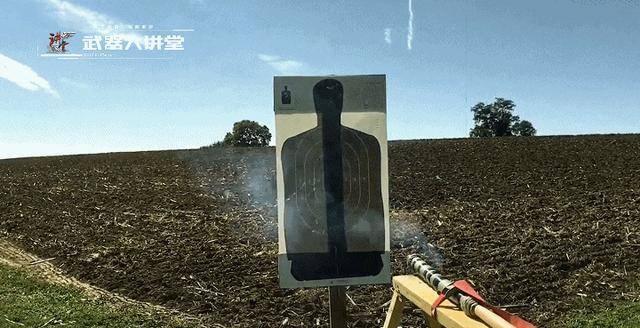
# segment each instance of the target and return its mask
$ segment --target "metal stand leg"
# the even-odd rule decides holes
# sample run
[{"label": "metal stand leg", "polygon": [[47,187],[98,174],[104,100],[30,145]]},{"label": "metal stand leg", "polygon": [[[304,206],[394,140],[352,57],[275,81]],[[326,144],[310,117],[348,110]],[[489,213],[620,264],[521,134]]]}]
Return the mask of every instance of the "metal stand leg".
[{"label": "metal stand leg", "polygon": [[346,328],[346,287],[342,286],[335,286],[329,287],[330,301],[330,328]]}]

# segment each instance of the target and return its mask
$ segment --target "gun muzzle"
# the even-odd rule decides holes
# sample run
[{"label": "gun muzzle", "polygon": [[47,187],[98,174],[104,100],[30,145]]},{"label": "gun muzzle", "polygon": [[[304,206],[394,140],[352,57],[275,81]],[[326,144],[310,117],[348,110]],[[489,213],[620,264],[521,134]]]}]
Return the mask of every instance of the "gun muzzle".
[{"label": "gun muzzle", "polygon": [[416,275],[417,275],[430,286],[439,293],[442,293],[449,289],[454,283],[442,277],[435,268],[431,266],[425,261],[417,254],[413,254],[408,256],[407,261],[408,266],[413,270]]}]

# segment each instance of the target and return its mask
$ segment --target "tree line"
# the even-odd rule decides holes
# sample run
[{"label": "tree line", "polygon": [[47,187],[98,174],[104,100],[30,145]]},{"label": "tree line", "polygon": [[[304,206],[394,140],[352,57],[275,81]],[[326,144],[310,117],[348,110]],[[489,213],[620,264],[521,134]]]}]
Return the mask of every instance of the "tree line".
[{"label": "tree line", "polygon": [[[520,120],[520,117],[514,114],[516,106],[512,100],[501,98],[496,98],[494,102],[487,104],[481,102],[470,108],[473,114],[474,126],[469,132],[469,136],[473,138],[486,138],[497,137],[520,136],[526,137],[531,136],[535,136],[537,132],[532,123],[526,120]],[[244,120],[234,123],[232,131],[228,132],[223,140],[210,146],[252,147],[261,147],[268,146],[271,140],[272,136],[267,126],[251,120]]]}]

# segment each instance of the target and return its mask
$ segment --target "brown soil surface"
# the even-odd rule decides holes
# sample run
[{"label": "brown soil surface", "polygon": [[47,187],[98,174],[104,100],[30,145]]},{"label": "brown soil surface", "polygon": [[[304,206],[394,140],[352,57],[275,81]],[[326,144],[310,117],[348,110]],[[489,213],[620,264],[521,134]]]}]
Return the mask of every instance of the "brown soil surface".
[{"label": "brown soil surface", "polygon": [[[224,149],[106,154],[6,160],[0,162],[0,236],[43,258],[56,258],[50,262],[68,275],[111,292],[207,318],[208,322],[235,327],[327,326],[327,291],[322,289],[282,290],[278,287],[276,260],[277,244],[273,148],[259,149]],[[469,278],[493,304],[524,303],[528,306],[513,310],[541,326],[557,326],[566,314],[603,308],[619,300],[640,299],[640,141],[640,135],[607,136],[512,138],[489,140],[446,140],[393,142],[390,147],[390,174],[392,217],[392,252],[394,274],[405,274],[404,256],[416,250],[425,252],[452,278]],[[350,287],[351,327],[381,326],[391,293],[389,286]],[[403,327],[424,326],[421,316],[408,315]]]}]

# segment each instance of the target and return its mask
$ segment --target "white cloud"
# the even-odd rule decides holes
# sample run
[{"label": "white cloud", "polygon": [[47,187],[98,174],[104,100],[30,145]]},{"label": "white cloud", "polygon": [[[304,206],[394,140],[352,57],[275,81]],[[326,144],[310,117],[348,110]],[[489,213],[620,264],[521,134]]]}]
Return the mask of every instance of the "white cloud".
[{"label": "white cloud", "polygon": [[414,16],[412,4],[412,0],[407,0],[409,1],[408,5],[409,9],[409,20],[408,24],[407,43],[407,49],[412,51],[412,47],[414,30],[413,26]]},{"label": "white cloud", "polygon": [[59,0],[44,0],[54,9],[51,13],[62,23],[71,25],[70,27],[79,29],[85,32],[94,32],[96,31],[106,33],[110,31],[106,30],[109,25],[115,25],[119,23],[116,20],[108,16],[91,10],[71,3],[67,1]]},{"label": "white cloud", "polygon": [[259,54],[258,56],[260,60],[264,61],[265,62],[270,62],[279,60],[281,58],[278,56],[262,54]]},{"label": "white cloud", "polygon": [[[116,25],[126,25],[125,23],[115,18],[109,16],[72,3],[68,1],[60,0],[44,0],[53,10],[49,11],[58,22],[66,27],[76,29],[86,33],[96,33],[105,34],[117,32],[112,27]],[[119,33],[126,41],[133,40],[141,40],[142,38],[139,34],[133,33]]]},{"label": "white cloud", "polygon": [[9,81],[24,89],[32,91],[44,91],[56,97],[59,97],[58,93],[52,88],[48,81],[39,75],[30,67],[6,56],[0,53],[0,77]]},{"label": "white cloud", "polygon": [[279,60],[270,63],[275,69],[283,73],[291,72],[297,70],[303,66],[304,65],[300,62],[293,60]]},{"label": "white cloud", "polygon": [[258,57],[260,60],[268,64],[277,71],[282,74],[293,74],[299,71],[304,65],[303,63],[298,61],[289,59],[281,58],[280,56],[261,54],[259,54]]},{"label": "white cloud", "polygon": [[384,39],[387,44],[391,44],[392,42],[391,35],[392,29],[390,28],[385,28],[384,31]]}]

